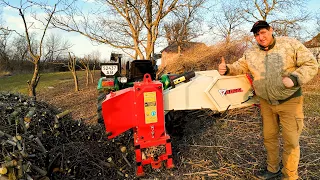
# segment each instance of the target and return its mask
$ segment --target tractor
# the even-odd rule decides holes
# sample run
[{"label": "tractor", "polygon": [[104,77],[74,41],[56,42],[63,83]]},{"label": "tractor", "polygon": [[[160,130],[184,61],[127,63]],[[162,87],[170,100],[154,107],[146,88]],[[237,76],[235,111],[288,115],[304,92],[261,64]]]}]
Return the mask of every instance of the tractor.
[{"label": "tractor", "polygon": [[149,60],[135,60],[126,62],[124,69],[122,66],[122,54],[111,53],[110,62],[100,64],[101,70],[101,78],[99,79],[97,88],[98,92],[97,104],[98,122],[103,124],[102,112],[102,108],[101,104],[105,99],[106,95],[112,92],[127,88],[133,86],[134,82],[142,81],[143,77],[146,73],[150,74],[152,80],[155,80],[156,76],[156,69],[153,62]]}]

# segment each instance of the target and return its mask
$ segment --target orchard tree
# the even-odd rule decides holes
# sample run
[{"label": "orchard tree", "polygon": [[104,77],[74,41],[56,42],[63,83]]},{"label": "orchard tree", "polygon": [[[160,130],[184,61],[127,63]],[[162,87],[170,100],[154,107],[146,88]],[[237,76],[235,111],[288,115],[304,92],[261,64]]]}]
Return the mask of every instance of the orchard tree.
[{"label": "orchard tree", "polygon": [[[26,0],[26,1],[21,0],[19,5],[13,5],[11,1],[1,0],[0,2],[5,5],[17,10],[21,18],[24,28],[25,35],[28,46],[28,50],[30,57],[28,60],[34,65],[34,69],[32,78],[28,82],[28,93],[31,98],[36,99],[36,88],[38,84],[40,78],[39,69],[40,64],[40,60],[43,54],[43,41],[47,31],[48,27],[53,15],[56,11],[57,4],[52,5],[54,6],[49,6],[49,4],[44,4],[40,2],[30,1]],[[36,13],[31,11],[35,9],[40,8],[44,10],[46,14],[43,21],[42,20],[40,24],[42,30],[41,31],[40,41],[36,50],[32,48],[30,36],[31,30],[33,28],[40,28],[35,26],[37,20]],[[31,21],[28,15],[28,13],[34,14],[33,19],[35,21]]]},{"label": "orchard tree", "polygon": [[86,86],[90,85],[89,84],[89,77],[90,75],[91,79],[92,84],[94,80],[93,79],[92,73],[90,67],[90,57],[89,55],[85,55],[84,57],[80,59],[80,62],[82,66],[82,69],[84,69],[86,73]]},{"label": "orchard tree", "polygon": [[75,92],[79,91],[78,78],[76,70],[76,66],[77,62],[75,55],[69,52],[67,53],[69,54],[68,67],[69,71],[71,72],[74,80],[74,86],[75,84],[74,90]]}]

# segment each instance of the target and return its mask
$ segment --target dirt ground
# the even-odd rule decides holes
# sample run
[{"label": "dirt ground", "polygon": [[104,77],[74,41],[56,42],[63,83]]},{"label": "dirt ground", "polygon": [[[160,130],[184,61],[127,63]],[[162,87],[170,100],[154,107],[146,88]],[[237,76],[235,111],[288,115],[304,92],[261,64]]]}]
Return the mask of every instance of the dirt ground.
[{"label": "dirt ground", "polygon": [[97,109],[97,89],[96,91],[98,77],[99,78],[100,72],[96,71],[95,76],[95,82],[93,83],[90,82],[88,86],[86,86],[86,81],[85,77],[79,78],[79,91],[77,92],[74,91],[74,85],[73,80],[71,76],[66,79],[62,82],[58,84],[54,87],[48,87],[44,90],[39,92],[37,100],[44,101],[49,104],[53,105],[63,110],[70,110],[73,120],[82,120],[86,122],[94,123],[97,121],[97,117],[96,113]]},{"label": "dirt ground", "polygon": [[[171,113],[172,118],[166,122],[167,129],[172,139],[172,145],[175,167],[169,170],[162,168],[159,172],[146,167],[146,176],[140,179],[254,179],[254,174],[265,167],[266,152],[263,146],[263,141],[261,131],[261,118],[259,114],[259,108],[254,106],[249,108],[229,111],[226,116],[221,117],[219,114],[214,114],[209,110],[185,111],[176,111]],[[299,171],[301,179],[320,179],[320,150],[320,114],[319,110],[320,104],[320,87],[318,82],[320,82],[320,74],[303,88],[306,102],[305,107],[306,110],[305,127],[301,137],[301,160],[299,166]],[[74,92],[72,81],[62,83],[53,88],[48,89],[39,93],[39,99],[44,101],[63,110],[71,110],[73,119],[80,120],[91,123],[96,123],[97,118],[96,113],[96,101],[97,95],[96,88],[96,84],[90,84],[88,87],[84,86],[84,79],[80,79],[80,92]],[[126,178],[116,173],[110,174],[110,179],[124,179]],[[131,174],[128,179],[134,178],[134,166],[127,173]],[[134,165],[135,163],[134,158],[128,160]]]}]

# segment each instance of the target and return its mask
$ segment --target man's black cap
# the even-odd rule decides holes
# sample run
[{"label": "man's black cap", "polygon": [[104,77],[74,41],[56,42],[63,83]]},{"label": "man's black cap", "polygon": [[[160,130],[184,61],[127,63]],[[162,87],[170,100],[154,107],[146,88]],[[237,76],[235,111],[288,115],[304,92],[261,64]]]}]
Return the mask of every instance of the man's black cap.
[{"label": "man's black cap", "polygon": [[259,29],[264,28],[270,27],[270,26],[266,21],[260,20],[255,23],[254,24],[252,27],[251,31],[250,32],[256,33]]}]

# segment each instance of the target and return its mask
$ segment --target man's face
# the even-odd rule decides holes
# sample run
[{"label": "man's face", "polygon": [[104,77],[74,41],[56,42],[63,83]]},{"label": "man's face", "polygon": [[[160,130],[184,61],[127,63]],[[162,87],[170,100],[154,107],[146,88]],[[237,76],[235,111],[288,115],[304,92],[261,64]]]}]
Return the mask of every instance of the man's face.
[{"label": "man's face", "polygon": [[272,32],[273,34],[273,30],[270,26],[269,30],[265,28],[261,28],[258,32],[254,34],[256,40],[258,44],[264,47],[266,47],[270,45],[272,43],[273,39]]}]

